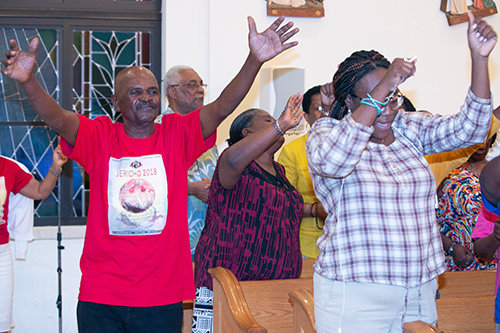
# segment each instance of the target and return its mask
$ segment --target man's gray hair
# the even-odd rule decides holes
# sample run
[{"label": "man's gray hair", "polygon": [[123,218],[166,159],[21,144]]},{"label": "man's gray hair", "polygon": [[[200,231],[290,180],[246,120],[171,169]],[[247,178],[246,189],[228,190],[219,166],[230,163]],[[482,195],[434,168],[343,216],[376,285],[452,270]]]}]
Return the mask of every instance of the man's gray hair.
[{"label": "man's gray hair", "polygon": [[163,79],[164,87],[164,93],[168,100],[169,98],[167,90],[169,86],[178,84],[179,74],[180,71],[185,70],[192,70],[194,69],[189,66],[183,65],[178,65],[171,67],[166,73]]}]

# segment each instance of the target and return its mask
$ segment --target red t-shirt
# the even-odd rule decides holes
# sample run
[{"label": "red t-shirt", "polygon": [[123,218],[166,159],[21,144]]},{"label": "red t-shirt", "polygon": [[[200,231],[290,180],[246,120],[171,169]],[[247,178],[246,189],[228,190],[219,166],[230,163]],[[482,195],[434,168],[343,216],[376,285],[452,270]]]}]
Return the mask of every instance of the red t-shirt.
[{"label": "red t-shirt", "polygon": [[161,125],[156,124],[154,135],[144,139],[135,139],[126,135],[121,123],[112,123],[108,117],[99,117],[92,121],[80,115],[80,124],[75,148],[63,141],[62,145],[63,153],[82,165],[90,177],[90,196],[85,243],[80,263],[82,277],[79,297],[81,301],[123,306],[155,306],[171,304],[195,298],[187,219],[187,171],[200,155],[215,144],[216,134],[204,141],[201,129],[199,110],[184,116],[176,114],[165,115]]},{"label": "red t-shirt", "polygon": [[31,174],[27,173],[23,170],[14,162],[6,158],[0,157],[0,244],[5,244],[9,242],[9,234],[7,228],[7,223],[9,200],[9,196],[12,191],[15,195],[16,194],[29,183],[32,178],[33,178]]}]

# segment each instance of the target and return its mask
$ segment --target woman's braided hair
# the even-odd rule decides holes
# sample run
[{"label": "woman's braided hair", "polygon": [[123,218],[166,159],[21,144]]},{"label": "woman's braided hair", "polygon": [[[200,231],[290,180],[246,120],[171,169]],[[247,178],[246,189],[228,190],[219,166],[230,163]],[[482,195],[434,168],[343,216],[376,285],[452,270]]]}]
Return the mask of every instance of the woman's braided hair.
[{"label": "woman's braided hair", "polygon": [[340,120],[348,114],[349,110],[345,103],[346,98],[348,94],[354,95],[354,90],[356,83],[362,79],[367,74],[378,68],[389,68],[390,62],[382,55],[378,52],[373,50],[369,51],[364,50],[355,52],[341,63],[333,78],[333,84],[335,95],[335,100],[330,117]]}]

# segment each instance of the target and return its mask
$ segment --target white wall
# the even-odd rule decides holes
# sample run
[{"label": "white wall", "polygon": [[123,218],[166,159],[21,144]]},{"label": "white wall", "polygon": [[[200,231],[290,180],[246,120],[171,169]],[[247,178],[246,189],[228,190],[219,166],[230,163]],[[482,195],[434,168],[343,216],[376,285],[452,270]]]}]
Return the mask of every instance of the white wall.
[{"label": "white wall", "polygon": [[[416,76],[401,86],[401,90],[412,100],[417,109],[425,109],[435,113],[448,114],[457,112],[464,99],[470,80],[470,60],[466,37],[467,24],[448,26],[445,15],[439,10],[440,2],[399,0],[355,0],[345,1],[325,0],[325,18],[290,18],[301,31],[296,37],[299,45],[269,62],[264,66],[294,66],[306,68],[305,86],[309,87],[330,81],[339,63],[355,51],[362,49],[375,49],[391,60],[397,57],[407,57],[418,56]],[[236,74],[248,54],[246,17],[250,15],[255,19],[259,30],[266,28],[275,18],[266,15],[266,1],[246,0],[165,0],[165,16],[166,33],[163,47],[164,55],[163,71],[176,64],[187,64],[195,68],[209,85],[206,103],[213,101]],[[218,133],[218,144],[227,137],[230,123],[238,113],[248,108],[259,106],[259,88],[257,79],[249,94],[233,115],[222,124]],[[490,59],[490,76],[492,80],[492,92],[500,94],[500,46],[496,47]],[[500,15],[485,18],[500,34]]]},{"label": "white wall", "polygon": [[[306,68],[305,86],[309,87],[329,81],[340,62],[356,50],[374,48],[389,58],[418,56],[418,74],[401,87],[419,109],[427,109],[436,113],[449,114],[457,111],[462,102],[470,82],[470,62],[466,39],[466,23],[449,27],[443,13],[439,11],[439,2],[399,0],[353,0],[347,1],[325,0],[326,18],[292,18],[301,31],[294,40],[299,40],[299,45],[276,58],[264,66],[294,66]],[[213,101],[238,71],[248,54],[246,15],[254,16],[260,31],[268,26],[275,18],[266,16],[266,0],[164,0],[165,37],[162,51],[164,55],[163,71],[176,64],[188,64],[195,68],[209,85],[207,102]],[[37,241],[30,245],[27,262],[15,262],[15,294],[14,315],[17,325],[13,332],[55,332],[57,328],[57,311],[54,304],[57,293],[56,252],[56,240],[48,241]],[[66,240],[69,232],[63,232],[63,243],[66,247],[63,257],[64,332],[76,332],[75,307],[80,275],[78,264],[83,242],[81,237],[74,240]],[[498,45],[490,60],[492,92],[500,95],[500,53]],[[234,114],[249,108],[259,106],[259,88],[257,79],[249,94]],[[219,129],[218,144],[226,138],[233,115]],[[486,18],[500,34],[500,15]]]}]

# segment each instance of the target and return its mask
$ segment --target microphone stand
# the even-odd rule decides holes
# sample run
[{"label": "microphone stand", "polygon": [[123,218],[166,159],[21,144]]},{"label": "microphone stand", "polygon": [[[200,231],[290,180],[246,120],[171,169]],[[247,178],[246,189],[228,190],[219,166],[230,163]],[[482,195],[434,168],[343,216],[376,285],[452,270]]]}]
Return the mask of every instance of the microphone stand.
[{"label": "microphone stand", "polygon": [[58,310],[59,333],[62,333],[62,250],[64,250],[64,246],[61,243],[62,239],[61,226],[61,206],[60,202],[61,198],[60,177],[58,180],[58,224],[57,239],[58,261],[57,274],[58,272],[58,294],[56,302],[56,306]]}]

